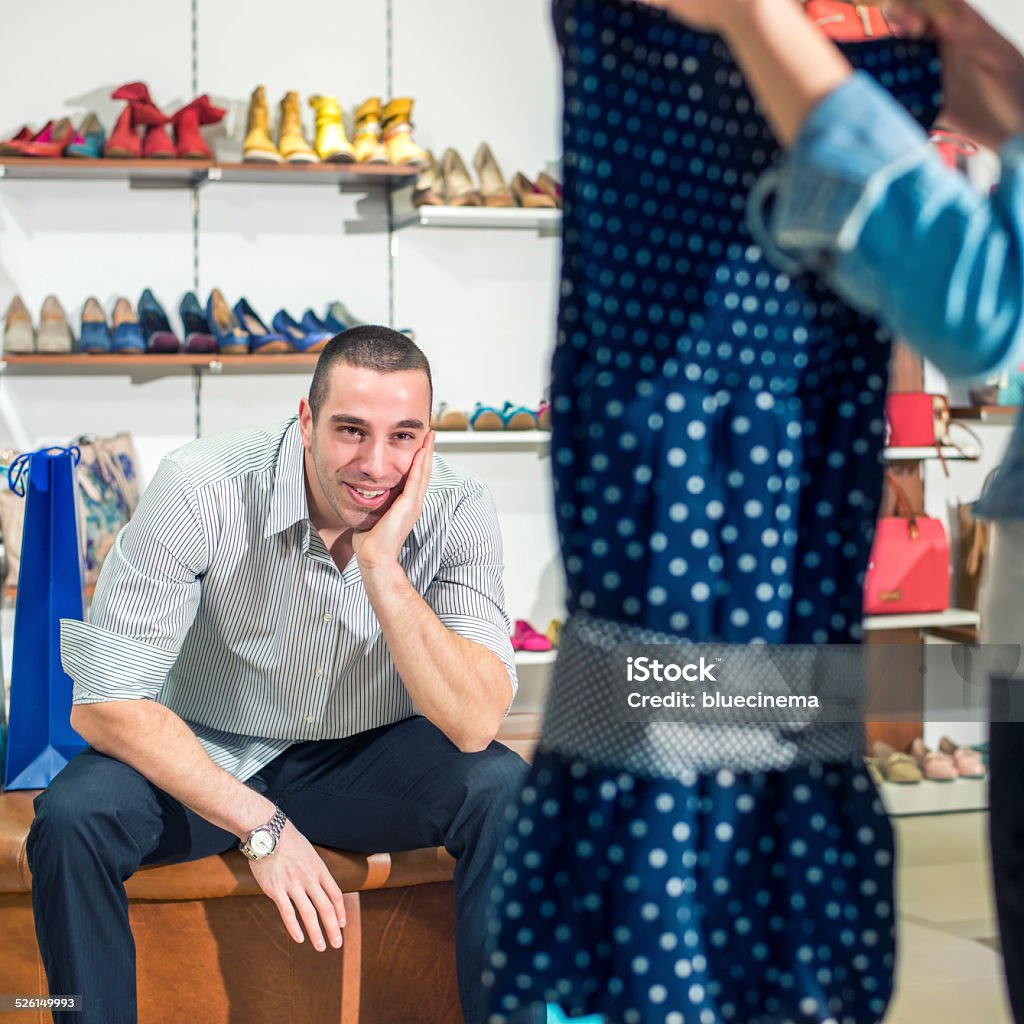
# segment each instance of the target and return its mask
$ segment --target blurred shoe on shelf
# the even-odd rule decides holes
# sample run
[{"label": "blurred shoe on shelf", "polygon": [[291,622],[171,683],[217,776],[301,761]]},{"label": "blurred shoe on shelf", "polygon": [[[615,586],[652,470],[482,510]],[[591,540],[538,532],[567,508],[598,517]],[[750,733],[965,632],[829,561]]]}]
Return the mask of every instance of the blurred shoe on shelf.
[{"label": "blurred shoe on shelf", "polygon": [[494,407],[477,403],[474,408],[469,418],[470,428],[475,431],[503,431],[505,427],[501,411]]},{"label": "blurred shoe on shelf", "polygon": [[295,351],[287,338],[282,334],[269,330],[248,301],[243,297],[238,300],[233,308],[234,314],[250,338],[250,353],[255,354],[280,354]]},{"label": "blurred shoe on shelf", "polygon": [[903,752],[897,751],[889,744],[881,740],[876,740],[873,746],[873,754],[882,775],[887,782],[898,784],[916,784],[922,781],[923,773],[915,758]]},{"label": "blurred shoe on shelf", "polygon": [[538,407],[536,416],[539,429],[550,431],[551,427],[550,416],[550,404],[546,401],[541,401]]},{"label": "blurred shoe on shelf", "polygon": [[138,317],[148,351],[152,353],[167,354],[178,352],[180,348],[180,340],[173,332],[165,312],[148,287],[141,294],[137,307]]},{"label": "blurred shoe on shelf", "polygon": [[563,622],[556,618],[550,620],[545,634],[551,644],[552,648],[559,648],[561,636],[563,626]]},{"label": "blurred shoe on shelf", "polygon": [[295,91],[289,91],[280,102],[280,121],[278,149],[285,162],[298,163],[315,163],[320,162],[317,155],[307,141],[302,130],[299,94]]},{"label": "blurred shoe on shelf", "polygon": [[95,159],[102,157],[106,138],[105,130],[95,113],[88,113],[74,133],[65,151],[65,156],[78,158]]},{"label": "blurred shoe on shelf", "polygon": [[98,354],[111,353],[113,346],[113,341],[107,319],[101,305],[95,297],[89,297],[84,305],[82,314],[78,348],[80,352]]},{"label": "blurred shoe on shelf", "polygon": [[557,204],[554,198],[529,179],[521,172],[517,172],[511,183],[511,189],[519,205],[525,208],[556,208]]},{"label": "blurred shoe on shelf", "polygon": [[383,138],[390,163],[396,165],[423,164],[427,158],[427,152],[414,143],[411,136],[412,128],[411,114],[414,102],[412,98],[405,97],[391,100],[385,107],[382,113],[382,124]]},{"label": "blurred shoe on shelf", "polygon": [[146,348],[145,341],[138,319],[127,298],[120,297],[115,303],[112,319],[113,323],[112,342],[113,352],[120,354],[143,354]]},{"label": "blurred shoe on shelf", "polygon": [[[112,93],[112,98],[128,101],[130,115],[126,123],[136,135],[141,128],[146,128],[141,144],[141,156],[145,158],[166,159],[175,157],[175,148],[165,127],[170,119],[154,105],[145,82],[131,82],[120,87]],[[132,152],[133,144],[128,134],[122,127],[122,121],[125,117],[123,111],[105,151],[105,156],[138,157],[140,152]],[[115,135],[119,136],[115,146]]]},{"label": "blurred shoe on shelf", "polygon": [[8,139],[0,142],[0,156],[15,156],[20,155],[23,145],[33,139],[33,133],[29,125],[24,125],[15,135]]},{"label": "blurred shoe on shelf", "polygon": [[307,309],[300,322],[300,327],[308,333],[316,333],[320,332],[325,333],[330,337],[339,332],[331,330],[322,319],[317,316],[311,309]]},{"label": "blurred shoe on shelf", "polygon": [[109,137],[104,145],[103,154],[104,158],[125,159],[137,159],[141,157],[142,147],[142,139],[140,134],[133,124],[132,109],[129,104],[121,112]]},{"label": "blurred shoe on shelf", "polygon": [[925,745],[922,738],[918,737],[911,743],[910,754],[917,762],[925,778],[931,781],[947,782],[955,780],[958,776],[957,770],[952,757],[929,748]]},{"label": "blurred shoe on shelf", "polygon": [[464,410],[450,408],[446,403],[441,403],[431,420],[431,428],[440,431],[465,431],[469,429],[469,416]]},{"label": "blurred shoe on shelf", "polygon": [[207,320],[217,341],[219,353],[226,355],[242,355],[250,353],[250,340],[249,335],[239,322],[220,290],[215,288],[211,291],[207,304]]},{"label": "blurred shoe on shelf", "polygon": [[364,325],[368,322],[358,317],[340,300],[335,300],[328,306],[324,322],[327,328],[335,333],[339,333],[352,327]]},{"label": "blurred shoe on shelf", "polygon": [[445,201],[444,179],[432,153],[428,151],[426,161],[419,173],[413,190],[411,202],[414,207],[418,207],[426,205],[435,206],[444,205]]},{"label": "blurred shoe on shelf", "polygon": [[331,339],[332,335],[327,329],[306,329],[303,324],[295,320],[287,310],[281,309],[273,318],[272,325],[275,330],[289,341],[296,351],[301,353],[321,351],[324,346]]},{"label": "blurred shoe on shelf", "polygon": [[340,105],[336,97],[328,95],[316,95],[309,98],[309,104],[315,112],[315,133],[314,146],[316,153],[322,161],[334,163],[349,163],[355,161],[355,151],[346,134]]},{"label": "blurred shoe on shelf", "polygon": [[510,431],[535,430],[538,426],[536,415],[534,411],[524,406],[517,406],[510,402],[505,402],[501,413],[504,429]]},{"label": "blurred shoe on shelf", "polygon": [[175,136],[175,155],[180,159],[212,160],[212,153],[200,130],[200,126],[207,126],[219,123],[227,113],[226,109],[215,106],[210,101],[208,95],[203,94],[181,109],[171,118]]},{"label": "blurred shoe on shelf", "polygon": [[553,199],[558,208],[562,208],[562,186],[550,173],[543,172],[538,175],[536,184],[541,191],[547,194]]},{"label": "blurred shoe on shelf", "polygon": [[480,191],[485,207],[515,207],[515,198],[500,169],[487,143],[481,143],[474,156],[473,164],[480,181]]},{"label": "blurred shoe on shelf", "polygon": [[37,339],[37,351],[41,353],[70,353],[74,347],[73,337],[64,310],[56,296],[51,294],[45,299],[41,309]]},{"label": "blurred shoe on shelf", "polygon": [[361,163],[378,164],[386,164],[390,162],[387,148],[382,141],[381,114],[381,100],[377,97],[369,98],[356,110],[353,137],[353,148],[356,161]]},{"label": "blurred shoe on shelf", "polygon": [[545,636],[537,631],[527,620],[516,620],[514,624],[514,630],[511,637],[511,644],[514,650],[535,652],[544,651],[549,651],[553,648],[550,640]]},{"label": "blurred shoe on shelf", "polygon": [[33,139],[24,143],[21,149],[21,156],[41,158],[57,158],[61,157],[71,140],[74,133],[73,125],[68,118],[63,117],[58,120],[51,122]]},{"label": "blurred shoe on shelf", "polygon": [[258,85],[251,94],[247,124],[247,132],[243,145],[243,162],[281,163],[282,158],[270,135],[269,112],[263,85]]},{"label": "blurred shoe on shelf", "polygon": [[947,736],[943,736],[939,743],[939,752],[946,755],[952,759],[960,778],[983,779],[987,776],[985,764],[981,754],[972,748],[957,745]]},{"label": "blurred shoe on shelf", "polygon": [[187,292],[179,305],[179,313],[183,326],[185,352],[199,354],[214,353],[218,350],[217,342],[197,297],[194,292]]},{"label": "blurred shoe on shelf", "polygon": [[483,202],[482,196],[475,186],[459,153],[453,148],[448,148],[442,157],[442,172],[444,180],[447,206],[480,206]]},{"label": "blurred shoe on shelf", "polygon": [[20,295],[15,295],[11,301],[6,313],[3,343],[3,351],[7,354],[27,354],[36,351],[35,332],[30,314]]}]

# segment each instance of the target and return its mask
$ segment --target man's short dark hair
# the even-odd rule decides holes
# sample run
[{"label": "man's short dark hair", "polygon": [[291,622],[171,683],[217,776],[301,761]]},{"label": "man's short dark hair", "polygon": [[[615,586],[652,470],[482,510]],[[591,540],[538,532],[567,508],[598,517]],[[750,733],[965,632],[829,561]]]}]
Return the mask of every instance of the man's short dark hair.
[{"label": "man's short dark hair", "polygon": [[328,396],[332,371],[337,364],[369,369],[381,374],[417,370],[426,373],[432,404],[433,396],[432,380],[429,363],[425,355],[409,338],[397,331],[379,325],[362,325],[348,329],[332,338],[321,351],[311,383],[308,398],[314,423],[318,420],[319,413]]}]

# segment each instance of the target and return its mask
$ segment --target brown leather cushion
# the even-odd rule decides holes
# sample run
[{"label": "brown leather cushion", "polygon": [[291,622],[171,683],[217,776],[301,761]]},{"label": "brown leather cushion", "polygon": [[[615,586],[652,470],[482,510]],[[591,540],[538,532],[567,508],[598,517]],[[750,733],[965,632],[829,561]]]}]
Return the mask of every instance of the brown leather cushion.
[{"label": "brown leather cushion", "polygon": [[[183,864],[142,868],[125,883],[129,899],[164,900],[189,900],[261,894],[260,890],[242,852],[235,850]],[[316,847],[342,890],[348,892],[398,887],[451,880],[454,868],[454,859],[441,847],[393,853],[360,854]],[[0,793],[0,893],[27,893],[31,891],[31,874],[26,859],[25,844],[34,813],[32,802],[38,790]],[[529,761],[539,732],[540,716],[535,713],[512,713],[503,722],[498,738]]]},{"label": "brown leather cushion", "polygon": [[[189,900],[261,894],[260,890],[244,856],[237,849],[225,853],[182,864],[142,868],[125,883],[129,898],[151,900]],[[429,848],[396,853],[359,854],[316,847],[343,892],[398,887],[451,880],[455,861],[443,848]],[[0,893],[28,893],[31,889],[31,876],[26,859],[25,844],[34,813],[32,803],[37,791],[0,792]]]}]

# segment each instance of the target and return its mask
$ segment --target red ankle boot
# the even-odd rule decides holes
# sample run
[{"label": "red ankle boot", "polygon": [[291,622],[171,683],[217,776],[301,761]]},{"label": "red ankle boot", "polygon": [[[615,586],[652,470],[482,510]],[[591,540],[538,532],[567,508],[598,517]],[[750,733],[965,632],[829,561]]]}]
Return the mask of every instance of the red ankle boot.
[{"label": "red ankle boot", "polygon": [[175,129],[176,155],[182,159],[193,159],[212,160],[212,154],[199,129],[200,125],[212,125],[222,120],[226,113],[226,109],[214,106],[207,95],[203,94],[181,109],[171,119]]},{"label": "red ankle boot", "polygon": [[[170,120],[154,105],[145,82],[134,82],[123,85],[112,93],[112,98],[128,101],[129,109],[120,116],[105,150],[105,156],[115,156],[155,158],[173,158],[175,154],[174,147],[164,127]],[[124,124],[129,110],[131,119],[126,120],[131,132],[138,141],[138,128],[146,127],[145,139],[133,145]],[[118,152],[110,152],[116,136],[119,142],[113,147]]]},{"label": "red ankle boot", "polygon": [[141,136],[133,124],[132,109],[130,105],[122,111],[104,147],[104,156],[108,158],[131,159],[138,159],[141,155]]}]

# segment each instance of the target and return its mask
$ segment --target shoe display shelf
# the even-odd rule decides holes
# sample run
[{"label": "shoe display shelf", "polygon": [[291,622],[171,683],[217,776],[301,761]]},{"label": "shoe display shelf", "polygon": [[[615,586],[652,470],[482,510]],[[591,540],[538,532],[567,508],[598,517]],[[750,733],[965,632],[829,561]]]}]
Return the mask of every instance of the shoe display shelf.
[{"label": "shoe display shelf", "polygon": [[[938,450],[934,447],[889,447],[884,449],[883,454],[885,459],[890,462],[897,461],[939,460],[940,456]],[[941,457],[946,460],[961,460],[974,461],[980,456],[980,452],[976,452],[969,449],[965,452],[953,447],[943,446]]]},{"label": "shoe display shelf", "polygon": [[1022,410],[1022,406],[1009,406],[987,405],[974,407],[954,407],[950,409],[950,414],[953,419],[998,424],[1013,424]]},{"label": "shoe display shelf", "polygon": [[91,376],[124,374],[139,382],[175,375],[293,373],[312,374],[317,358],[317,354],[219,355],[182,353],[168,354],[95,354],[72,353],[68,354],[5,354],[0,361],[0,375],[58,375]]},{"label": "shoe display shelf", "polygon": [[44,181],[125,181],[134,189],[196,188],[220,182],[235,184],[242,183],[319,184],[334,185],[343,190],[370,187],[399,188],[415,181],[416,170],[408,167],[386,165],[317,163],[313,164],[214,163],[193,160],[45,159],[0,157],[0,179]]},{"label": "shoe display shelf", "polygon": [[559,235],[561,231],[562,211],[558,209],[536,209],[516,207],[458,206],[438,206],[426,205],[414,207],[411,201],[412,189],[400,189],[392,193],[391,204],[392,227],[397,230],[410,227],[433,228],[466,228],[520,230],[532,230],[543,236]]},{"label": "shoe display shelf", "polygon": [[535,450],[541,454],[546,454],[550,447],[550,432],[542,430],[504,431],[436,431],[436,446],[438,450],[453,451],[486,451],[493,450],[516,451],[528,451]]}]

